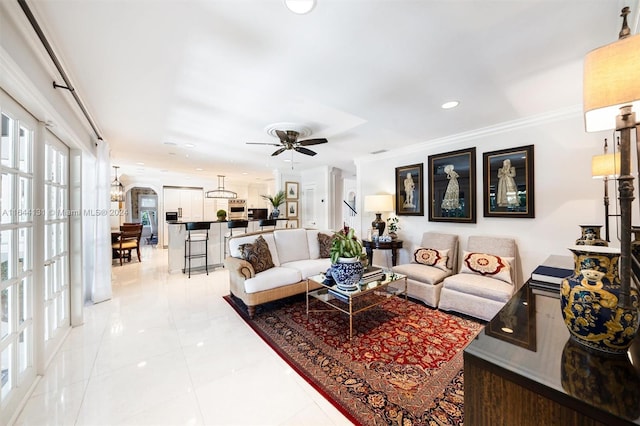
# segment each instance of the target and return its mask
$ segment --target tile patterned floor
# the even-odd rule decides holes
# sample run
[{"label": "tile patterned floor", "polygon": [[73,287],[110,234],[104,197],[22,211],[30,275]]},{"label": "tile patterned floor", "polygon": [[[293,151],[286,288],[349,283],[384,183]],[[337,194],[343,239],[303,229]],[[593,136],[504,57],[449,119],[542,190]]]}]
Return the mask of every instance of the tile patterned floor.
[{"label": "tile patterned floor", "polygon": [[17,420],[18,425],[349,425],[349,421],[285,363],[255,334],[222,298],[228,291],[228,274],[224,269],[193,275],[190,280],[183,274],[167,274],[167,251],[144,246],[142,264],[136,261],[112,268],[113,297],[110,301],[85,307],[85,324],[72,330]]}]

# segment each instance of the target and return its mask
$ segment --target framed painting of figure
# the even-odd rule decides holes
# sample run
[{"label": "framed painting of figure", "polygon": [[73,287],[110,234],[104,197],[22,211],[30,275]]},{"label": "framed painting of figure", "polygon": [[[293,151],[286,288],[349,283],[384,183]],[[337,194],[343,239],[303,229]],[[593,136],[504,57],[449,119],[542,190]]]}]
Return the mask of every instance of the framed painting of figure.
[{"label": "framed painting of figure", "polygon": [[476,223],[476,179],[475,174],[476,152],[475,148],[471,148],[435,155],[428,156],[429,200],[429,221],[444,222]]},{"label": "framed painting of figure", "polygon": [[424,216],[423,166],[423,163],[396,168],[395,179],[395,183],[396,189],[395,193],[396,215],[409,215]]},{"label": "framed painting of figure", "polygon": [[483,153],[483,175],[484,217],[535,218],[534,177],[534,145],[528,145],[520,147]]}]

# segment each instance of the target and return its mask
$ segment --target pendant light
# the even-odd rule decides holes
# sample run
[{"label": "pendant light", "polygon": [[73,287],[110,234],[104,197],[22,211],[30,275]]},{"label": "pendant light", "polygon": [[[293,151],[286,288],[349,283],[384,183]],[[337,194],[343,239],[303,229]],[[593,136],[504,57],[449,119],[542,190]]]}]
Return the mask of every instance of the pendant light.
[{"label": "pendant light", "polygon": [[206,191],[206,198],[227,199],[237,199],[237,193],[224,188],[224,181],[225,175],[218,175],[218,187],[216,190]]},{"label": "pendant light", "polygon": [[111,202],[120,202],[124,201],[124,187],[118,179],[117,171],[120,166],[112,166],[115,170],[115,178],[111,185],[111,194],[110,196]]},{"label": "pendant light", "polygon": [[285,6],[292,12],[296,14],[304,14],[308,13],[313,10],[316,4],[316,0],[284,0]]}]

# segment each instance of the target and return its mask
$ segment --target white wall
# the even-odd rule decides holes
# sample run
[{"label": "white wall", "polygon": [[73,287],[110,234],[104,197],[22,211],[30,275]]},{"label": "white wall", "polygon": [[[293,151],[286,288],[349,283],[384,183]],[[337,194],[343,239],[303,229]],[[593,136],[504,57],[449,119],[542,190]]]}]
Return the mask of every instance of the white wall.
[{"label": "white wall", "polygon": [[[612,133],[586,134],[580,108],[572,108],[469,133],[428,142],[404,151],[391,151],[382,158],[371,156],[357,160],[359,205],[362,212],[362,200],[366,194],[386,193],[395,194],[395,167],[423,162],[425,178],[423,183],[425,204],[424,216],[399,216],[401,229],[398,236],[405,241],[399,257],[399,263],[409,262],[413,252],[418,247],[423,232],[430,230],[460,235],[461,251],[466,248],[467,237],[471,235],[487,235],[515,237],[519,250],[521,279],[526,280],[533,269],[551,254],[572,255],[567,249],[580,235],[580,224],[604,224],[603,182],[591,178],[591,156],[602,153],[604,137],[612,140]],[[535,174],[535,218],[483,218],[482,156],[484,152],[517,147],[534,144]],[[477,224],[467,224],[428,222],[428,156],[476,146],[476,210]],[[374,215],[366,213],[361,216],[361,229],[367,229]],[[620,247],[616,237],[615,218],[611,222],[611,246]],[[610,186],[611,214],[617,197],[617,190]],[[639,208],[634,204],[635,225]],[[378,262],[384,263],[386,259],[378,257]]]}]

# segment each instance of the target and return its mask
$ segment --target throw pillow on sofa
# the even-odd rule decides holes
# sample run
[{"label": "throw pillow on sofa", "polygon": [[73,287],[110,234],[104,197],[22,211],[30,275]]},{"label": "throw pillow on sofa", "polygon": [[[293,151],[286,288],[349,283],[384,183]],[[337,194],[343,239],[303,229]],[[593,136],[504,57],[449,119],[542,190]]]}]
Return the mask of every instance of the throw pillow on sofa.
[{"label": "throw pillow on sofa", "polygon": [[330,258],[330,251],[332,243],[333,237],[332,235],[322,234],[324,233],[318,233],[317,237],[319,244],[319,258]]},{"label": "throw pillow on sofa", "polygon": [[242,254],[242,258],[250,263],[254,269],[255,273],[258,273],[274,267],[270,251],[267,243],[261,235],[253,242],[255,243],[243,244],[239,247]]},{"label": "throw pillow on sofa", "polygon": [[414,259],[416,263],[423,264],[428,266],[432,266],[445,271],[449,271],[446,265],[448,258],[449,249],[444,250],[440,250],[429,248],[418,248],[414,253]]},{"label": "throw pillow on sofa", "polygon": [[478,274],[501,280],[512,285],[511,272],[511,263],[515,259],[512,257],[504,257],[483,253],[468,252],[464,251],[463,261],[461,267],[460,273],[467,273]]}]

